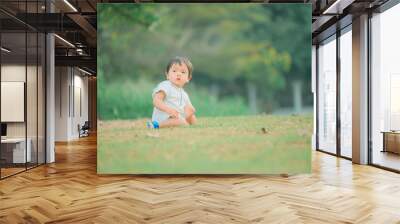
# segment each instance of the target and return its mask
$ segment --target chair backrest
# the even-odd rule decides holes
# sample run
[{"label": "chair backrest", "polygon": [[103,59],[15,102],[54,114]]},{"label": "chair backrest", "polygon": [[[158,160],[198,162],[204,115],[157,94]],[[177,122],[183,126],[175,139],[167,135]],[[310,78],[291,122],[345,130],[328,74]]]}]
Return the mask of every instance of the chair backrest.
[{"label": "chair backrest", "polygon": [[89,126],[90,128],[89,121],[85,121],[84,126],[83,124],[82,128],[87,128],[88,130]]}]

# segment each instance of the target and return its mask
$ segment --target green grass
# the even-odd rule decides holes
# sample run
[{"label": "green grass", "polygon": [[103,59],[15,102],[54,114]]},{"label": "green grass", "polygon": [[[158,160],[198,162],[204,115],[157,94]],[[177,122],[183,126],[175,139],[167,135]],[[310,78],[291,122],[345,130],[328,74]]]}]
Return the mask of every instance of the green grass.
[{"label": "green grass", "polygon": [[[132,119],[150,117],[153,111],[152,98],[152,91],[158,83],[142,79],[137,81],[133,80],[127,80],[123,81],[119,80],[115,80],[105,84],[103,78],[99,77],[98,105],[99,117],[103,120],[128,119]],[[186,89],[194,106],[195,106],[198,116],[217,116],[240,115],[245,115],[250,113],[250,111],[242,97],[238,96],[231,96],[218,99],[207,91],[206,89],[194,86],[193,84],[189,84]]]},{"label": "green grass", "polygon": [[[97,171],[101,174],[280,174],[284,173],[293,174],[311,172],[311,150],[312,116],[282,116],[265,115],[261,116],[203,117],[199,118],[198,124],[193,126],[171,128],[156,130],[145,129],[145,119],[135,120],[103,121],[99,122],[98,141],[98,156]],[[265,127],[266,133],[261,130]]]}]

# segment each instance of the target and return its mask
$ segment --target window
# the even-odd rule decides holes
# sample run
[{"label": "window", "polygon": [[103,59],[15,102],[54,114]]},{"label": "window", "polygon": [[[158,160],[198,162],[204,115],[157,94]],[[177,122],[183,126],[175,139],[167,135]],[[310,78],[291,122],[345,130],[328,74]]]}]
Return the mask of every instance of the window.
[{"label": "window", "polygon": [[332,153],[336,153],[336,36],[334,35],[325,42],[319,45],[318,52],[318,101],[318,149]]},{"label": "window", "polygon": [[340,39],[340,123],[340,148],[341,156],[352,158],[352,37],[351,26],[349,26],[343,30]]},{"label": "window", "polygon": [[400,133],[392,133],[392,131],[400,131],[400,65],[398,55],[400,51],[400,33],[398,29],[398,21],[400,21],[400,4],[399,4],[379,14],[375,14],[371,19],[371,29],[372,35],[371,39],[372,43],[371,56],[372,61],[371,82],[371,109],[370,113],[372,123],[371,126],[372,154],[371,155],[373,164],[393,169],[400,170],[400,150],[395,150],[400,148]]}]

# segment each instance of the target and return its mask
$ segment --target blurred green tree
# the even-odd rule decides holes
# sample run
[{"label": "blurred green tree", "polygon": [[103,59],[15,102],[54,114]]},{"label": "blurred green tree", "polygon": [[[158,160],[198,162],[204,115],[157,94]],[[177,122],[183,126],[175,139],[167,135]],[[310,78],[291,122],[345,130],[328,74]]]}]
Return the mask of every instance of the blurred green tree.
[{"label": "blurred green tree", "polygon": [[219,97],[235,94],[247,98],[247,102],[253,112],[269,112],[278,106],[288,104],[292,95],[289,83],[296,79],[304,83],[309,83],[311,69],[309,64],[312,50],[304,50],[304,45],[311,41],[311,29],[305,29],[304,25],[311,24],[311,11],[309,5],[257,4],[230,4],[99,4],[98,27],[99,31],[98,46],[98,72],[105,82],[130,79],[135,80],[144,78],[156,81],[164,79],[164,69],[169,59],[177,55],[187,56],[193,61],[195,71],[194,76],[195,85],[205,88]]}]

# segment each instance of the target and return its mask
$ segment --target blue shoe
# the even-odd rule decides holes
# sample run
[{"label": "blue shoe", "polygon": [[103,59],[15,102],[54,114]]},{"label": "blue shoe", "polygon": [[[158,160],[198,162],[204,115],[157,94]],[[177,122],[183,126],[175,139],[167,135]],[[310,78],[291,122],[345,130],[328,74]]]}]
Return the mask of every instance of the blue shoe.
[{"label": "blue shoe", "polygon": [[160,128],[159,127],[159,123],[156,121],[147,121],[146,124],[147,128],[156,129]]}]

